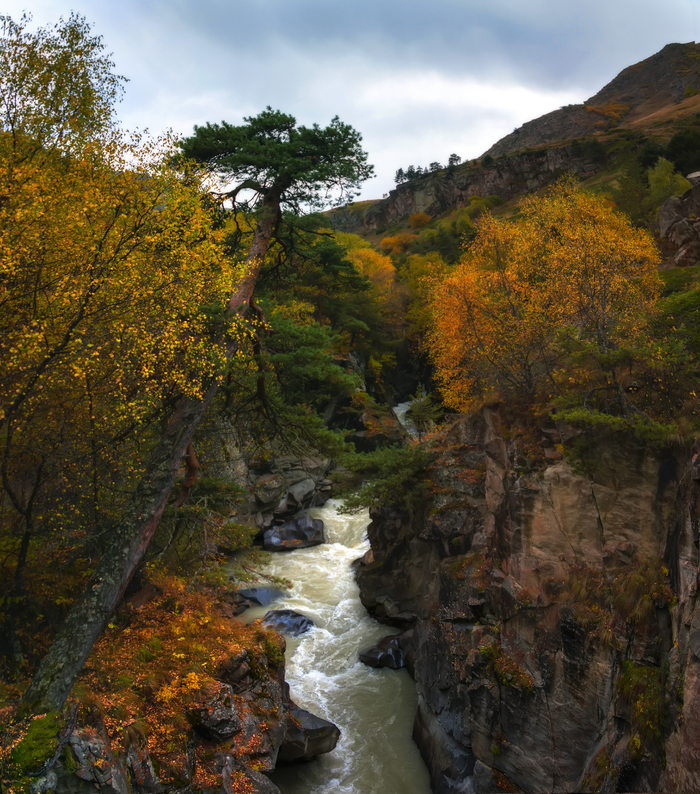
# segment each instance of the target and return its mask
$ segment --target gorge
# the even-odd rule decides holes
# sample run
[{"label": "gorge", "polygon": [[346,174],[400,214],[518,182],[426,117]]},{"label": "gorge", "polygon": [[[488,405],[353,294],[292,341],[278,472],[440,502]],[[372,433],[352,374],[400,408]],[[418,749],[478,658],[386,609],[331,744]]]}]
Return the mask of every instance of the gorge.
[{"label": "gorge", "polygon": [[[14,794],[405,794],[496,794],[500,792],[687,792],[700,790],[700,615],[698,611],[700,440],[700,178],[700,61],[695,45],[672,45],[624,72],[592,99],[525,124],[479,158],[402,181],[386,198],[308,214],[337,187],[347,197],[372,173],[358,132],[335,117],[324,129],[269,108],[240,125],[206,124],[157,163],[124,151],[121,171],[85,133],[77,142],[93,157],[80,162],[0,132],[7,173],[22,173],[0,202],[3,313],[0,328],[1,531],[0,652],[1,789]],[[237,183],[224,193],[210,191],[210,174]],[[33,42],[13,26],[18,52]]]}]

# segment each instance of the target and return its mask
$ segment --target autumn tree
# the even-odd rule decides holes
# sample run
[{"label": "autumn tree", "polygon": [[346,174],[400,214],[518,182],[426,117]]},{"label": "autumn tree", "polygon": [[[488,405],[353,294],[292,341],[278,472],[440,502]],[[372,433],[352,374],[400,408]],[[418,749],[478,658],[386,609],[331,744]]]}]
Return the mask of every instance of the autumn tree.
[{"label": "autumn tree", "polygon": [[[432,284],[433,325],[428,340],[447,405],[464,410],[483,400],[510,397],[531,400],[539,393],[550,395],[558,389],[555,376],[564,352],[555,342],[564,328],[569,336],[594,347],[602,360],[641,337],[645,318],[652,309],[659,292],[658,252],[647,232],[635,229],[626,217],[607,208],[604,203],[565,179],[541,198],[527,198],[521,205],[521,220],[512,224],[486,215],[480,223],[478,235],[455,270]],[[605,386],[624,398],[612,367],[612,382]]]},{"label": "autumn tree", "polygon": [[[172,152],[161,152],[150,167],[130,164],[130,150],[120,147],[111,118],[113,82],[101,83],[95,76],[111,74],[111,64],[100,60],[102,43],[97,38],[87,47],[87,29],[78,27],[67,45],[61,45],[62,27],[40,34],[55,47],[65,46],[82,55],[56,80],[54,58],[34,56],[39,39],[21,26],[6,25],[3,48],[19,69],[39,75],[23,95],[8,77],[4,105],[18,109],[13,127],[3,129],[4,141],[29,141],[33,152],[44,153],[44,140],[56,140],[57,167],[79,186],[82,168],[100,170],[102,183],[127,183],[133,195],[125,206],[110,200],[114,215],[112,223],[105,221],[102,236],[91,224],[90,212],[101,213],[99,194],[86,205],[87,213],[56,217],[73,240],[98,257],[111,233],[117,254],[106,268],[87,266],[77,298],[69,289],[70,280],[50,280],[62,306],[75,305],[76,316],[47,348],[43,326],[34,326],[37,376],[61,359],[69,344],[78,344],[76,329],[88,318],[94,319],[94,298],[106,281],[120,294],[134,298],[133,281],[142,267],[162,267],[170,279],[159,295],[166,316],[177,314],[186,346],[146,333],[145,344],[155,358],[160,349],[175,358],[184,376],[173,384],[162,431],[144,448],[130,497],[83,592],[69,612],[24,697],[25,705],[39,712],[61,707],[93,644],[125,590],[158,525],[183,459],[189,460],[191,439],[239,346],[238,336],[230,331],[249,308],[255,286],[271,242],[281,222],[282,206],[295,210],[322,204],[336,188],[346,194],[371,173],[357,132],[335,118],[326,129],[298,127],[293,117],[269,109],[239,125],[207,125],[182,144],[183,153],[206,164],[210,171],[238,183],[226,195],[240,206],[243,202],[254,215],[254,226],[240,270],[229,267],[218,244],[197,171],[185,164],[182,177],[161,163],[173,160]],[[3,229],[5,269],[13,269],[24,253],[25,235],[34,236],[33,214],[44,195],[38,184],[21,176],[8,185],[10,193],[3,207],[23,204],[32,210],[9,217]],[[189,306],[202,298],[195,292],[188,296],[187,277],[197,278],[203,259],[218,259],[223,282],[229,280],[221,324],[202,327],[202,313]],[[93,91],[101,101],[86,105],[86,124],[73,125],[69,118],[64,127],[48,125],[51,134],[37,141],[33,119],[36,108],[54,112],[44,87],[60,86],[61,95],[74,93],[76,107]],[[171,205],[187,204],[191,218],[203,218],[200,226],[170,212]],[[157,383],[160,369],[150,367],[147,356],[140,375]],[[131,253],[141,244],[155,255],[154,265]],[[173,246],[182,258],[183,279],[171,266]],[[132,237],[119,235],[125,221],[134,229]],[[84,160],[72,155],[94,142]],[[25,159],[17,158],[15,170],[23,175]],[[113,338],[127,349],[131,336]],[[33,388],[38,379],[29,373],[26,383]],[[147,222],[137,223],[139,210],[147,214]],[[69,263],[76,274],[82,263]],[[109,155],[99,156],[103,142]],[[27,198],[33,190],[36,204]],[[178,313],[178,302],[187,307]],[[195,364],[201,354],[203,366]]]}]

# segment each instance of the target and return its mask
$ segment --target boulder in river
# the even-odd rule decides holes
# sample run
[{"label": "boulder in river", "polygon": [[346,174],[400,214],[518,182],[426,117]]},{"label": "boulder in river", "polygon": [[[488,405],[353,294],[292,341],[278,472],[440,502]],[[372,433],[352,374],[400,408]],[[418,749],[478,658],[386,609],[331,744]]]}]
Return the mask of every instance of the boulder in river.
[{"label": "boulder in river", "polygon": [[296,637],[305,633],[311,629],[314,625],[313,621],[309,618],[291,609],[284,609],[269,611],[262,620],[263,624],[272,628],[281,633]]},{"label": "boulder in river", "polygon": [[332,751],[335,747],[340,735],[340,730],[335,724],[312,714],[290,702],[287,715],[286,733],[285,738],[280,748],[277,760],[278,764],[285,764],[308,761],[321,754]]},{"label": "boulder in river", "polygon": [[364,651],[360,652],[359,657],[362,662],[367,665],[375,668],[386,667],[393,669],[400,669],[406,666],[406,647],[408,642],[406,635],[410,636],[412,632],[406,632],[403,634],[397,634],[389,635],[383,638],[374,646]]},{"label": "boulder in river", "polygon": [[257,604],[261,606],[266,606],[284,595],[283,591],[270,587],[260,586],[262,587],[245,588],[238,590],[237,594],[249,601]]},{"label": "boulder in river", "polygon": [[267,530],[263,536],[263,546],[266,551],[286,551],[318,545],[325,543],[324,526],[321,520],[305,515],[287,522],[278,527]]}]

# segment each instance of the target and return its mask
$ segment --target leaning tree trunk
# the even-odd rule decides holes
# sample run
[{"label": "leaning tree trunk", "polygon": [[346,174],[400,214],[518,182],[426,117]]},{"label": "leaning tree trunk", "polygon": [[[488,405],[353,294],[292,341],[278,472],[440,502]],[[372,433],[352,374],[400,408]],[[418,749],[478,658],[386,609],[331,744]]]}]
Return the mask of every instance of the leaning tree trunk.
[{"label": "leaning tree trunk", "polygon": [[[211,383],[201,399],[182,397],[159,442],[151,454],[143,476],[88,583],[69,613],[24,695],[22,707],[38,713],[58,709],[63,705],[95,642],[124,593],[157,528],[188,447],[196,429],[217,392],[219,379]],[[229,313],[246,311],[279,217],[281,188],[269,191],[265,196],[246,262],[245,271],[229,299]],[[226,352],[230,358],[235,349],[235,343],[228,343]]]}]

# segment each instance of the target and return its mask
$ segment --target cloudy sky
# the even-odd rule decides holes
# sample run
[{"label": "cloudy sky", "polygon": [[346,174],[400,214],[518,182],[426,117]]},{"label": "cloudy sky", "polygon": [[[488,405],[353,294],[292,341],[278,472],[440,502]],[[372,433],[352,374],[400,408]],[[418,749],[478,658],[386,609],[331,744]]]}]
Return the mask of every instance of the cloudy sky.
[{"label": "cloudy sky", "polygon": [[35,25],[53,23],[73,10],[85,16],[113,56],[117,72],[129,79],[118,114],[125,127],[190,134],[194,125],[222,119],[235,124],[269,106],[295,115],[300,123],[326,125],[335,114],[361,131],[377,176],[364,187],[363,198],[379,198],[392,187],[396,168],[445,161],[453,151],[464,159],[477,157],[498,139],[526,121],[563,105],[586,100],[628,65],[648,57],[668,43],[700,39],[700,0],[377,0],[120,0],[3,0],[2,12],[18,20],[24,9],[32,14]]}]

